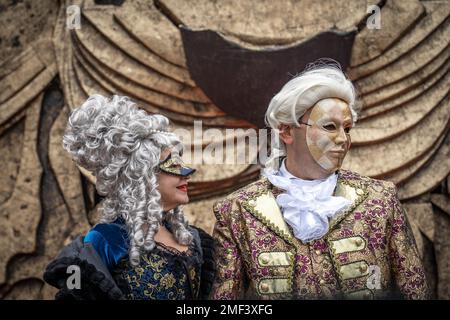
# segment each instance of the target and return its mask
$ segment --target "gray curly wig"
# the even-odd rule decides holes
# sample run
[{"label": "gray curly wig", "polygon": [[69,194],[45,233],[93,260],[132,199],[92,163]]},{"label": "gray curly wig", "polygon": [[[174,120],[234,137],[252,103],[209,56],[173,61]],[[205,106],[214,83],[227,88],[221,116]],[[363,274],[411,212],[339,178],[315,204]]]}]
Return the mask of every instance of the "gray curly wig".
[{"label": "gray curly wig", "polygon": [[96,178],[96,188],[98,193],[105,197],[101,211],[101,223],[110,223],[120,217],[124,219],[130,239],[129,254],[130,263],[135,266],[139,264],[141,253],[151,251],[155,245],[154,238],[164,218],[172,224],[173,232],[178,244],[187,245],[192,242],[193,237],[188,228],[182,210],[178,207],[168,212],[163,216],[160,193],[157,189],[158,185],[156,169],[160,161],[161,152],[168,148],[172,148],[172,156],[177,156],[182,147],[181,141],[175,134],[168,132],[169,120],[161,115],[150,115],[136,106],[129,98],[115,95],[110,100],[100,95],[93,95],[81,106],[71,113],[63,140],[63,145],[78,165],[92,172]]}]

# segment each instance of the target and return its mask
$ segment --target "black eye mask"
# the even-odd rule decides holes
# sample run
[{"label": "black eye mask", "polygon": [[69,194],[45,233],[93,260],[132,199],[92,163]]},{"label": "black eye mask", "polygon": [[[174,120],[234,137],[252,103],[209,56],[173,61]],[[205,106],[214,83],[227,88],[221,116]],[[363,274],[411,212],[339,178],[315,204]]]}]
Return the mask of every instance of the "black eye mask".
[{"label": "black eye mask", "polygon": [[177,176],[185,177],[190,175],[194,173],[196,169],[185,166],[181,159],[172,159],[171,154],[169,154],[169,156],[164,160],[159,163],[159,170],[165,173]]}]

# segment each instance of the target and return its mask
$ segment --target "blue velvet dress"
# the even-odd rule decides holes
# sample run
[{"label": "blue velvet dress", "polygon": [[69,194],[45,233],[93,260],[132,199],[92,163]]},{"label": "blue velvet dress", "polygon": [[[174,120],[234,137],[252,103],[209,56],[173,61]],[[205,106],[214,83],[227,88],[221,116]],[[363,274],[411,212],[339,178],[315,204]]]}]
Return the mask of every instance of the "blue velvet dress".
[{"label": "blue velvet dress", "polygon": [[[184,300],[196,299],[199,295],[201,268],[203,262],[201,245],[197,230],[193,229],[194,240],[186,252],[181,252],[173,248],[167,247],[160,243],[151,251],[141,256],[140,264],[135,267],[130,264],[128,253],[128,241],[126,229],[122,219],[112,224],[98,224],[84,238],[84,243],[90,243],[95,249],[110,272],[126,299],[137,300]],[[171,230],[171,225],[165,222],[166,229]]]}]

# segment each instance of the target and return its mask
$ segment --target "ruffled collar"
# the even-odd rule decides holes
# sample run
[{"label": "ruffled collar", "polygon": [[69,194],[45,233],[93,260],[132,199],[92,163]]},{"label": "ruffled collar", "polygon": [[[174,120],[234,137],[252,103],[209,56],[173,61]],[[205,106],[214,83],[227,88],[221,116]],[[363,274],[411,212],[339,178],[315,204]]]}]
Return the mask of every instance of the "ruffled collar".
[{"label": "ruffled collar", "polygon": [[276,200],[282,211],[284,219],[292,228],[295,237],[304,242],[308,242],[322,238],[328,232],[329,226],[329,219],[342,210],[346,209],[351,203],[351,201],[343,197],[333,195],[337,182],[338,177],[336,173],[331,175],[325,179],[309,180],[304,180],[294,176],[287,170],[284,159],[279,171],[273,173],[265,172],[264,174],[273,185],[285,191],[277,196]]}]

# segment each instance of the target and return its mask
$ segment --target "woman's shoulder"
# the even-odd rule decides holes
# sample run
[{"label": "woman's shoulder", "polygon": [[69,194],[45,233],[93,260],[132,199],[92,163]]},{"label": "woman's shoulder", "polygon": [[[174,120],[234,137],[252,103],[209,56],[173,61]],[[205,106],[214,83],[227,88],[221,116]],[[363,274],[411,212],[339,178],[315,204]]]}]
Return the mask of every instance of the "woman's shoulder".
[{"label": "woman's shoulder", "polygon": [[119,223],[99,223],[92,228],[86,235],[83,240],[84,243],[91,243],[96,249],[105,246],[120,246],[127,245],[127,233],[126,229],[124,225]]},{"label": "woman's shoulder", "polygon": [[212,236],[202,228],[192,225],[188,226],[192,231],[194,235],[194,239],[201,247],[203,251],[207,250],[209,251],[213,250],[214,246],[214,240]]},{"label": "woman's shoulder", "polygon": [[191,232],[193,236],[193,247],[195,247],[195,251],[199,254],[201,265],[207,260],[211,259],[214,253],[214,241],[213,237],[201,228],[196,226],[191,225],[188,227]]},{"label": "woman's shoulder", "polygon": [[214,257],[215,255],[215,245],[213,237],[208,233],[204,230],[198,227],[194,226],[189,226],[193,229],[198,233],[198,238],[200,242],[201,246],[202,254],[202,267],[199,298],[202,299],[207,299],[212,289],[212,287],[215,277],[216,269],[216,265]]},{"label": "woman's shoulder", "polygon": [[127,255],[128,249],[128,235],[124,224],[120,222],[116,222],[112,223],[100,223],[94,226],[86,235],[83,240],[85,245],[91,245],[95,250],[102,260],[106,267],[110,270],[121,261],[120,260]]}]

